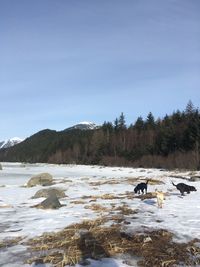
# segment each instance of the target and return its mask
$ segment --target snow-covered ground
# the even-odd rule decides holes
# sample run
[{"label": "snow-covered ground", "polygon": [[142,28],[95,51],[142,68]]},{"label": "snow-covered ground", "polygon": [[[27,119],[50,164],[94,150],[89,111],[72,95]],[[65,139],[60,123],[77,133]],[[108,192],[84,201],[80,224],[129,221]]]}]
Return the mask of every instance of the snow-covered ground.
[{"label": "snow-covered ground", "polygon": [[[112,206],[128,205],[131,209],[139,211],[133,216],[127,216],[128,223],[125,229],[130,232],[141,230],[147,227],[154,229],[166,229],[173,233],[177,241],[181,242],[188,241],[194,238],[200,238],[200,182],[195,182],[185,181],[192,175],[199,175],[199,171],[194,173],[162,170],[156,169],[142,169],[94,166],[66,165],[35,164],[13,163],[2,163],[3,168],[0,172],[0,242],[3,240],[21,237],[25,240],[40,235],[45,232],[56,231],[76,222],[80,222],[85,219],[94,219],[100,216],[100,214],[91,209],[86,208],[87,205],[91,205],[90,199],[95,196],[98,201],[97,203],[111,210]],[[38,186],[30,188],[23,187],[32,176],[43,172],[47,172],[51,174],[55,180],[56,184],[51,187],[57,187],[64,188],[67,196],[59,201],[65,205],[57,210],[44,210],[32,208],[32,206],[41,202],[45,198],[34,199],[30,198],[43,186]],[[148,186],[148,191],[153,192],[157,189],[168,193],[164,203],[163,210],[158,208],[155,199],[147,199],[142,201],[138,198],[104,199],[97,197],[106,194],[112,194],[116,196],[122,196],[133,191],[135,185],[141,181],[145,181],[149,178],[165,182],[163,184],[151,185]],[[19,245],[0,250],[0,266],[9,266],[13,267],[26,266],[23,262],[26,251],[26,247]],[[183,182],[197,187],[197,192],[192,192],[182,197],[179,192],[171,183],[172,179],[176,183]],[[113,267],[118,266],[125,267],[121,260],[106,259],[99,263],[94,260],[91,266]],[[73,201],[79,201],[83,201],[78,204]],[[184,178],[175,178],[175,176]]]}]

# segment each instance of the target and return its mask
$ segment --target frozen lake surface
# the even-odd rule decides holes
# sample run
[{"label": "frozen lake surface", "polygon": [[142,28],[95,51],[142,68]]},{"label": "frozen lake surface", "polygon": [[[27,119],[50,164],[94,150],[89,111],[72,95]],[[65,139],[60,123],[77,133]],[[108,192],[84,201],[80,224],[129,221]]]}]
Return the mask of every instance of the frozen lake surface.
[{"label": "frozen lake surface", "polygon": [[[9,163],[2,163],[3,170],[0,171],[0,242],[10,239],[21,237],[26,240],[32,237],[38,236],[45,232],[57,231],[73,223],[80,222],[85,219],[95,219],[100,215],[93,210],[84,207],[90,203],[90,197],[86,198],[85,203],[76,204],[75,201],[80,201],[85,196],[99,196],[106,194],[120,195],[133,192],[135,185],[140,181],[145,181],[150,178],[164,183],[155,185],[151,184],[147,187],[149,192],[154,192],[156,188],[168,193],[165,200],[163,209],[158,209],[156,202],[153,199],[141,201],[140,199],[114,199],[115,205],[127,204],[130,208],[138,210],[137,217],[133,219],[126,217],[129,222],[127,226],[128,231],[137,231],[146,227],[154,229],[166,229],[174,233],[175,237],[178,242],[188,241],[194,238],[200,238],[200,182],[191,182],[186,180],[192,175],[199,175],[199,172],[187,172],[171,171],[155,169],[142,169],[94,166],[39,164]],[[37,186],[30,188],[23,187],[32,176],[45,172],[49,172],[53,177],[56,183],[50,187],[58,187],[64,189],[67,197],[61,199],[60,201],[64,206],[57,210],[44,210],[33,208],[32,206],[41,202],[45,198],[34,199],[30,198],[43,186]],[[19,244],[5,249],[0,249],[0,266],[11,266],[9,267],[29,266],[23,263],[25,258],[29,256],[25,246]],[[176,183],[183,182],[197,187],[197,192],[192,192],[186,196],[182,197],[177,189],[171,185],[171,179]],[[127,266],[119,259],[106,259],[100,262],[92,261],[90,266],[97,267],[101,266],[104,267]],[[107,200],[99,198],[97,203],[109,208],[113,205],[113,200]]]}]

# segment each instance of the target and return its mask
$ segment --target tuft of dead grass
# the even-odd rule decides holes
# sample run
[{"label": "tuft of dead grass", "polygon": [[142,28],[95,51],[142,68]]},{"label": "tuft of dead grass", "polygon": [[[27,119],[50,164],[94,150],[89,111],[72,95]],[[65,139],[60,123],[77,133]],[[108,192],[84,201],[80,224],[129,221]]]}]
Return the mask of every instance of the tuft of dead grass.
[{"label": "tuft of dead grass", "polygon": [[135,196],[135,198],[138,198],[142,200],[156,198],[156,193],[154,192],[150,192],[148,193]]},{"label": "tuft of dead grass", "polygon": [[121,214],[125,215],[129,215],[133,214],[138,213],[138,210],[134,210],[130,208],[129,207],[129,206],[124,204],[124,205],[116,207],[116,208],[113,210],[120,211]]},{"label": "tuft of dead grass", "polygon": [[107,184],[120,184],[125,183],[129,184],[134,185],[139,182],[146,182],[148,179],[148,183],[151,185],[158,185],[163,184],[165,183],[161,180],[155,179],[150,178],[152,179],[145,178],[144,176],[141,176],[137,177],[127,177],[115,179],[116,178],[111,178],[107,180],[101,181],[89,182],[89,185],[92,186],[99,186]]},{"label": "tuft of dead grass", "polygon": [[125,197],[121,196],[112,194],[106,193],[108,194],[98,195],[91,195],[85,196],[87,195],[82,196],[82,199],[89,199],[93,201],[96,201],[98,199],[111,200],[118,199],[122,199]]},{"label": "tuft of dead grass", "polygon": [[106,208],[106,207],[99,204],[90,204],[92,205],[87,205],[83,207],[86,209],[90,209],[97,212],[103,212],[110,211],[110,209]]},{"label": "tuft of dead grass", "polygon": [[74,205],[82,204],[86,204],[86,202],[82,200],[73,200],[75,201],[71,201],[70,204],[76,204]]},{"label": "tuft of dead grass", "polygon": [[104,194],[100,196],[101,199],[108,200],[117,199],[121,199],[123,198],[118,195],[110,194],[106,193],[108,194]]},{"label": "tuft of dead grass", "polygon": [[138,182],[140,179],[144,179],[144,176],[138,176],[140,177],[135,178],[137,177],[126,177],[124,178],[124,182],[132,185],[135,185],[137,181]]},{"label": "tuft of dead grass", "polygon": [[0,241],[0,249],[11,247],[17,245],[21,240],[22,242],[23,237],[15,237],[17,238],[2,240],[4,241]]},{"label": "tuft of dead grass", "polygon": [[151,185],[158,185],[165,184],[165,182],[161,180],[155,179],[151,179],[153,178],[149,179],[148,180],[148,184]]},{"label": "tuft of dead grass", "polygon": [[124,181],[129,184],[134,185],[136,185],[136,183],[145,182],[148,180],[148,184],[151,185],[157,185],[164,184],[164,181],[163,181],[159,179],[147,178],[143,176],[140,176],[136,178],[132,177],[126,177]]},{"label": "tuft of dead grass", "polygon": [[73,266],[78,263],[84,263],[87,259],[92,258],[98,260],[104,257],[113,257],[119,254],[127,254],[139,257],[138,266],[143,267],[168,267],[182,264],[184,266],[192,266],[200,264],[200,249],[197,244],[200,240],[195,239],[187,243],[176,243],[172,240],[173,234],[163,229],[131,234],[126,233],[120,226],[120,224],[115,224],[106,227],[102,225],[106,222],[106,218],[92,221],[83,221],[82,223],[70,225],[63,230],[56,233],[45,234],[37,238],[29,240],[26,244],[29,245],[30,249],[36,253],[35,257],[31,258],[26,262],[30,264],[34,262],[47,263],[51,263],[53,266],[60,267],[67,265]]},{"label": "tuft of dead grass", "polygon": [[99,186],[107,184],[120,184],[121,182],[121,180],[117,179],[119,180],[113,179],[109,179],[105,181],[101,181],[91,182],[88,184],[91,186]]}]

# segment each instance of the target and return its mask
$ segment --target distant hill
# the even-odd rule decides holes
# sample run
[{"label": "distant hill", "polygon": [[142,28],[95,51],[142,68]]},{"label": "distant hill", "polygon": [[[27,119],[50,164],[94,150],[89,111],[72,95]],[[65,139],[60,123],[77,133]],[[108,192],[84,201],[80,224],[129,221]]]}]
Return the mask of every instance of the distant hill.
[{"label": "distant hill", "polygon": [[[6,148],[0,150],[0,161],[23,162],[34,162],[67,163],[70,161],[71,156],[67,157],[66,151],[73,151],[74,147],[78,144],[81,146],[82,141],[84,143],[89,141],[92,131],[88,130],[83,131],[78,129],[73,129],[69,131],[58,131],[47,129],[43,129],[45,130],[40,131],[26,139],[22,142],[12,147]],[[84,163],[84,161],[81,162]]]},{"label": "distant hill", "polygon": [[74,152],[77,146],[79,147],[88,142],[93,132],[92,130],[96,130],[100,127],[94,123],[90,122],[81,122],[62,131],[58,131],[47,129],[42,130],[29,137],[24,140],[17,138],[15,138],[2,142],[2,149],[0,149],[0,161],[9,161],[16,162],[14,161],[25,162],[48,162],[65,163],[79,161],[82,163],[86,163],[85,156],[79,158],[71,156]]}]

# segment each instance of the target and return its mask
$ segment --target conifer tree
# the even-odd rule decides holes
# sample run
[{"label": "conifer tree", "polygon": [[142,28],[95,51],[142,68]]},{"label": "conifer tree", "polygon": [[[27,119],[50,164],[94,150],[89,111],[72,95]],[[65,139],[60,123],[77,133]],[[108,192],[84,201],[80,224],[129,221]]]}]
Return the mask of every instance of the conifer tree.
[{"label": "conifer tree", "polygon": [[144,122],[142,117],[140,116],[139,116],[136,121],[134,125],[134,126],[137,130],[141,130],[144,129]]},{"label": "conifer tree", "polygon": [[153,115],[152,112],[148,112],[150,113],[147,115],[146,123],[147,127],[151,127],[152,129],[155,125],[155,120]]},{"label": "conifer tree", "polygon": [[120,115],[119,120],[118,118],[119,128],[121,130],[126,129],[126,126],[125,117],[123,113],[123,111]]},{"label": "conifer tree", "polygon": [[114,122],[114,128],[116,131],[119,130],[119,121],[117,117]]},{"label": "conifer tree", "polygon": [[191,100],[189,100],[186,107],[185,111],[186,115],[190,115],[194,113],[195,111],[194,105],[193,104]]}]

